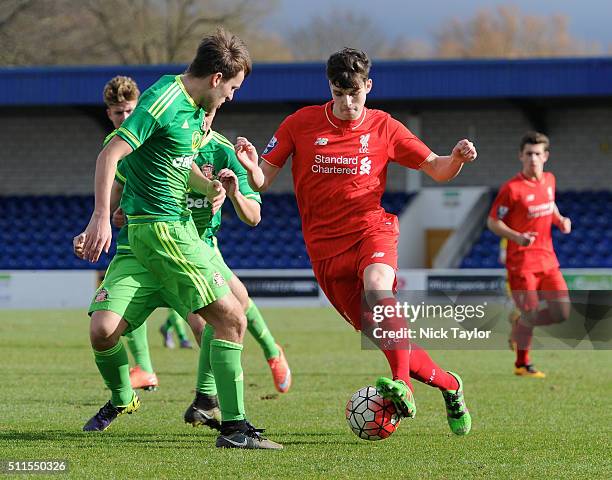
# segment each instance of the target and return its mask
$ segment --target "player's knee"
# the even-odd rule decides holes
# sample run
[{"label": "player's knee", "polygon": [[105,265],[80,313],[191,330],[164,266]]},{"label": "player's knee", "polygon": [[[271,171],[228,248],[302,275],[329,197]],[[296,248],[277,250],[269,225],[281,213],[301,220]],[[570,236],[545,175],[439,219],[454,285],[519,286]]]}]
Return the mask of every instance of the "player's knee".
[{"label": "player's knee", "polygon": [[246,327],[246,317],[244,311],[235,296],[230,294],[205,308],[202,313],[207,320],[215,329],[216,333],[216,337],[230,341],[241,343]]},{"label": "player's knee", "polygon": [[366,268],[364,272],[364,284],[366,291],[377,291],[381,292],[383,291],[387,292],[392,290],[395,277],[395,273],[391,266],[377,264],[375,265],[371,265]]},{"label": "player's knee", "polygon": [[238,339],[239,342],[242,342],[243,337],[246,330],[247,320],[243,310],[238,310],[228,317],[228,326],[231,330],[234,337]]},{"label": "player's knee", "polygon": [[107,315],[108,312],[101,311],[92,313],[90,325],[90,339],[92,347],[97,350],[100,351],[106,350],[116,345],[121,335],[121,318],[115,315]]}]

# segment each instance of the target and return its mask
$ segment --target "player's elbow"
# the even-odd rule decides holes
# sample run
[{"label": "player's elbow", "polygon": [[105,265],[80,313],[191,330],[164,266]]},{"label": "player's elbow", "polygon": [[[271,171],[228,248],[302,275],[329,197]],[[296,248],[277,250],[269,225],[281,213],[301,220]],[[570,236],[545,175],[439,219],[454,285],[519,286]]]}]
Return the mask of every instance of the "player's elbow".
[{"label": "player's elbow", "polygon": [[487,228],[491,231],[497,235],[500,235],[498,234],[497,225],[497,220],[491,217],[488,217],[487,220]]},{"label": "player's elbow", "polygon": [[434,160],[424,168],[422,170],[433,180],[438,183],[445,183],[451,180],[456,175],[450,175],[443,169],[439,168],[438,164]]},{"label": "player's elbow", "polygon": [[267,191],[270,186],[266,178],[266,181],[265,179],[261,186],[255,186],[251,185],[251,186],[253,189],[255,191],[259,193],[263,193]]},{"label": "player's elbow", "polygon": [[261,216],[257,216],[257,217],[250,218],[246,220],[246,223],[251,227],[255,227],[259,224],[261,220]]},{"label": "player's elbow", "polygon": [[439,175],[434,176],[436,177],[431,177],[438,183],[446,183],[453,179],[454,177],[455,176]]}]

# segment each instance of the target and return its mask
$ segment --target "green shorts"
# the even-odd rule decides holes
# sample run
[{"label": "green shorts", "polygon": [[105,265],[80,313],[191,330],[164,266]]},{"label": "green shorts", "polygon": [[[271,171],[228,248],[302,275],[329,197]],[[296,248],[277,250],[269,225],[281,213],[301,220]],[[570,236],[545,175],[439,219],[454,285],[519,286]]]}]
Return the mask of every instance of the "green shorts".
[{"label": "green shorts", "polygon": [[112,260],[107,269],[104,280],[97,290],[91,303],[88,312],[91,316],[93,312],[101,310],[114,312],[124,318],[128,324],[127,333],[141,326],[151,313],[158,307],[168,307],[169,303],[165,299],[163,289],[158,279],[142,266],[135,256],[131,254],[117,254]]},{"label": "green shorts", "polygon": [[226,267],[222,260],[212,248],[200,239],[192,219],[184,221],[141,223],[129,224],[129,240],[133,253],[140,263],[158,279],[164,290],[164,297],[183,319],[190,313],[208,305],[228,294],[230,290],[223,273]]}]

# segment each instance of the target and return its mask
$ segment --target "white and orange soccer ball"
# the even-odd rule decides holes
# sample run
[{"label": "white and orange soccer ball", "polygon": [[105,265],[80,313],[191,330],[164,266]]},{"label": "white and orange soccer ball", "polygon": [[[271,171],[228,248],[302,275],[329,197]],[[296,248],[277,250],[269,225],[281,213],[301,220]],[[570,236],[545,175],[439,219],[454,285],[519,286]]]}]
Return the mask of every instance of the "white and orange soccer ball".
[{"label": "white and orange soccer ball", "polygon": [[372,386],[366,386],[354,393],[346,405],[346,419],[352,431],[360,438],[373,441],[386,439],[398,428],[401,419],[396,410],[395,406],[391,401],[380,396],[376,388]]}]

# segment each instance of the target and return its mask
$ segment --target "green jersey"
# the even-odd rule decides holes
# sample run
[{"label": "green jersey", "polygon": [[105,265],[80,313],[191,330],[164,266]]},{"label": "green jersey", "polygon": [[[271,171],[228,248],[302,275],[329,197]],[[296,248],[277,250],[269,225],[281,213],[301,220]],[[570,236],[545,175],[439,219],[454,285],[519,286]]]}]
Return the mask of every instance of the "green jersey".
[{"label": "green jersey", "polygon": [[124,188],[121,205],[130,223],[175,221],[190,216],[190,211],[186,208],[185,197],[192,165],[202,140],[202,131],[204,112],[187,93],[179,75],[175,76],[165,75],[143,93],[134,111],[123,123],[116,134],[128,143],[133,150],[126,165],[126,175],[129,179]]},{"label": "green jersey", "polygon": [[[259,193],[253,191],[249,185],[246,171],[236,157],[233,144],[219,133],[211,131],[205,136],[195,161],[207,178],[212,179],[224,168],[228,168],[237,175],[239,192],[247,198],[255,200],[261,204],[261,198]],[[212,208],[206,196],[195,191],[188,191],[186,200],[188,208],[192,210],[192,216],[198,232],[199,236],[211,246],[214,246],[213,239],[221,224],[221,209],[212,216]]]},{"label": "green jersey", "polygon": [[[240,193],[247,198],[253,199],[261,204],[261,198],[259,193],[253,191],[249,185],[246,171],[236,158],[233,145],[222,135],[211,130],[203,140],[195,161],[207,178],[212,179],[224,168],[229,168],[237,175]],[[212,209],[206,196],[195,191],[189,191],[186,195],[186,203],[188,208],[192,210],[192,217],[196,226],[199,236],[211,246],[213,246],[213,239],[221,224],[221,209],[212,216]],[[127,227],[123,227],[119,233],[117,240],[117,253],[126,253],[130,251]],[[132,160],[130,155],[118,164],[115,180],[120,183],[125,185],[128,165]]]}]

